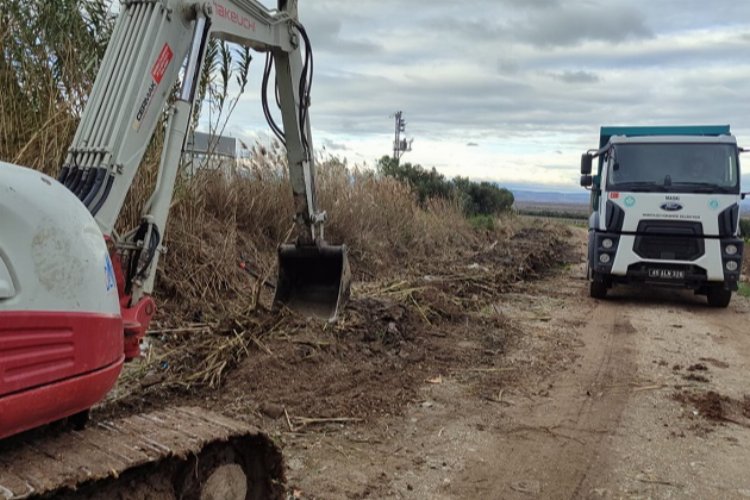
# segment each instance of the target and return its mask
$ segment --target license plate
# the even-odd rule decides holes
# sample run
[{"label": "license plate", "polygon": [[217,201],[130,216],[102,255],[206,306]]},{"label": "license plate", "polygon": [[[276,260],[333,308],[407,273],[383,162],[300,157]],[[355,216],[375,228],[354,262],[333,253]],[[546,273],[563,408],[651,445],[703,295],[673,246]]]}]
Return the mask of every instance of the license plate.
[{"label": "license plate", "polygon": [[685,278],[685,271],[683,270],[653,268],[648,270],[650,278],[658,279],[673,280],[680,280]]}]

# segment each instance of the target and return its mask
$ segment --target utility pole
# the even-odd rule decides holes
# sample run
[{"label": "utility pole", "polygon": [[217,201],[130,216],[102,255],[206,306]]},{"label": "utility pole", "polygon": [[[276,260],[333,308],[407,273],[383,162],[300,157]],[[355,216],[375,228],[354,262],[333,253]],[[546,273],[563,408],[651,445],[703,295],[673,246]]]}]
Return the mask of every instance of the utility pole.
[{"label": "utility pole", "polygon": [[403,132],[405,136],[405,129],[406,123],[403,117],[403,111],[399,111],[394,114],[395,120],[395,137],[393,151],[393,159],[399,162],[404,153],[412,151],[412,144],[414,139],[407,140],[404,136],[402,140],[401,135]]}]

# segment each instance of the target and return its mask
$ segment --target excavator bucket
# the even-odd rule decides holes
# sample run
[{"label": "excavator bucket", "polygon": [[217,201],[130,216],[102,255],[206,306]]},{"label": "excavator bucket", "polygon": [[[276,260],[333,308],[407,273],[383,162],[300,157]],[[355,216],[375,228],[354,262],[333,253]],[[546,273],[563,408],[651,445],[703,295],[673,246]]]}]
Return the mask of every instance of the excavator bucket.
[{"label": "excavator bucket", "polygon": [[304,315],[335,321],[340,309],[349,297],[351,277],[346,246],[323,245],[281,245],[278,253],[279,259],[278,263],[279,275],[274,301],[274,308],[285,306]]}]

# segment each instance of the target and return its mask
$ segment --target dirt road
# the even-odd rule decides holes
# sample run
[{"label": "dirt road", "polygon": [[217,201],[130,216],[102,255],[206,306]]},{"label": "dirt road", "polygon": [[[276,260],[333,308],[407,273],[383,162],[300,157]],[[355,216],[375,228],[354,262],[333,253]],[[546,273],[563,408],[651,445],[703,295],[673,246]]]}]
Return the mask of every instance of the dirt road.
[{"label": "dirt road", "polygon": [[[581,260],[536,282],[520,285],[500,300],[495,310],[509,319],[517,339],[492,368],[455,367],[448,375],[429,377],[404,416],[382,418],[373,425],[332,425],[323,432],[285,435],[288,472],[296,498],[750,498],[750,388],[748,382],[750,371],[750,301],[737,296],[728,310],[708,309],[704,299],[684,292],[619,289],[605,302],[588,298]],[[583,255],[583,234],[576,233],[579,256]],[[481,349],[467,341],[465,349]]]}]

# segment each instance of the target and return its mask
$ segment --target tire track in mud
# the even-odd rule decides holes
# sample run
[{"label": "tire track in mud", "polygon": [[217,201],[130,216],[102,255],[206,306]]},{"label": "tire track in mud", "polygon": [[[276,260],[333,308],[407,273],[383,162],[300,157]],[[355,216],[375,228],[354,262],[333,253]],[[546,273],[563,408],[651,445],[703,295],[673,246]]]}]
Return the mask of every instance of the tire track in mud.
[{"label": "tire track in mud", "polygon": [[[468,465],[459,483],[465,486],[456,488],[457,498],[481,497],[486,498],[576,498],[588,496],[600,468],[606,466],[607,446],[605,438],[617,432],[622,414],[627,404],[636,372],[634,335],[636,331],[629,317],[631,308],[599,301],[593,308],[577,308],[585,323],[578,332],[582,345],[576,365],[560,375],[547,396],[510,407],[504,413],[502,422],[495,429],[498,438],[492,443],[491,459]],[[579,289],[568,300],[580,304],[584,291]],[[488,487],[481,479],[494,478]]]},{"label": "tire track in mud", "polygon": [[588,354],[592,356],[601,355],[601,361],[592,379],[592,388],[586,394],[590,396],[581,406],[575,427],[578,432],[588,435],[590,440],[587,447],[592,446],[596,453],[582,464],[575,489],[564,498],[588,496],[590,493],[589,480],[594,478],[598,469],[606,465],[606,451],[605,437],[617,432],[622,414],[627,404],[637,367],[634,354],[635,343],[632,335],[637,332],[628,317],[629,309],[606,303],[599,303],[583,332],[584,342],[596,342],[592,336],[603,336],[601,350],[595,349]]}]

